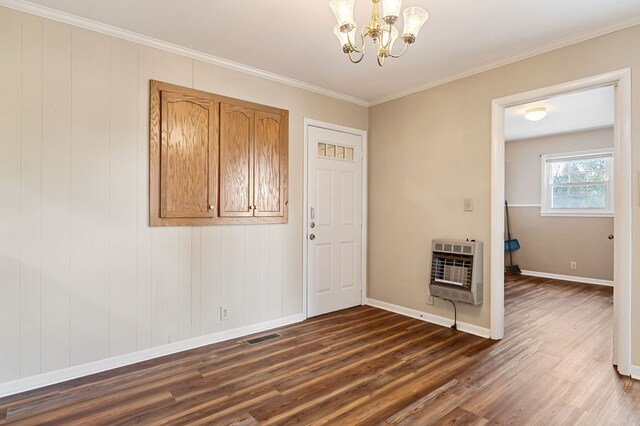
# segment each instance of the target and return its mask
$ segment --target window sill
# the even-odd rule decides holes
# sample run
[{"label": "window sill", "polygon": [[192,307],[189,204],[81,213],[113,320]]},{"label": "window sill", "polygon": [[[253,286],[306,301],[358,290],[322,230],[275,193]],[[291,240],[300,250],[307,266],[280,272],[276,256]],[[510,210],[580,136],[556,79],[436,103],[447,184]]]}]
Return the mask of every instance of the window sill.
[{"label": "window sill", "polygon": [[616,215],[612,212],[604,213],[596,213],[594,212],[584,213],[569,212],[565,213],[558,213],[540,212],[541,217],[599,217],[608,218],[608,217],[612,218]]}]

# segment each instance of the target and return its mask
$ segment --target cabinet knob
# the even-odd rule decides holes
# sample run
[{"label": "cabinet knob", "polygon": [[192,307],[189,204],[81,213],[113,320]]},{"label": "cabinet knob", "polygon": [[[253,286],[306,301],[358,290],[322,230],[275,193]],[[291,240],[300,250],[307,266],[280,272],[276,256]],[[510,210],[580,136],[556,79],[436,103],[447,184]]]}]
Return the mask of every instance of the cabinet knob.
[{"label": "cabinet knob", "polygon": [[609,240],[613,240],[614,238],[614,234],[609,234],[608,237]]},{"label": "cabinet knob", "polygon": [[314,240],[316,238],[314,234],[310,234],[309,238],[310,240]]},{"label": "cabinet knob", "polygon": [[209,207],[210,210],[214,210],[215,209],[215,205],[214,204],[210,204]]}]

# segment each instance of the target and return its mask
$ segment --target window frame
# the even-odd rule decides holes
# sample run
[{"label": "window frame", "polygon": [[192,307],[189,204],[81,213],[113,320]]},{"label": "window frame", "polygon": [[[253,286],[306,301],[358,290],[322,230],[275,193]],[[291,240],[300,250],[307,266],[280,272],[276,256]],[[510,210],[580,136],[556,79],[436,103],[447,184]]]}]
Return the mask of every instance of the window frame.
[{"label": "window frame", "polygon": [[[615,171],[614,152],[614,148],[603,148],[590,150],[548,154],[541,155],[541,216],[589,217],[614,217],[614,175]],[[608,169],[609,179],[606,183],[605,195],[606,207],[602,208],[553,208],[550,206],[551,200],[551,190],[553,185],[549,183],[549,178],[550,164],[559,160],[565,161],[578,160],[586,157],[604,158],[608,160]]]}]

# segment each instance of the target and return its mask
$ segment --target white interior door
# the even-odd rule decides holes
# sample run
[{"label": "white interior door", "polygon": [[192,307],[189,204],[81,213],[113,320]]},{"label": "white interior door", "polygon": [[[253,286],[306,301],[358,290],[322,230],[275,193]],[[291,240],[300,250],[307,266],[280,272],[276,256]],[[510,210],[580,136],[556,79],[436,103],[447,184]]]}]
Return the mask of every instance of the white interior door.
[{"label": "white interior door", "polygon": [[308,127],[308,212],[307,244],[308,268],[308,316],[315,316],[361,304],[362,280],[362,136],[312,126]]}]

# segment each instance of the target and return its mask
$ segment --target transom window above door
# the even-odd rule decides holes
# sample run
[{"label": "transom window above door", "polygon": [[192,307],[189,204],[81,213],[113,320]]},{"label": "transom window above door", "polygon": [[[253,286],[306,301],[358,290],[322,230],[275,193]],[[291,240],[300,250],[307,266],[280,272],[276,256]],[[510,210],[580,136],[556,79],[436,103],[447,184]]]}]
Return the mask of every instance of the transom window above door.
[{"label": "transom window above door", "polygon": [[580,216],[612,216],[614,212],[613,189],[613,149],[599,149],[595,150],[567,153],[541,155],[541,174],[542,178],[541,193],[541,215]]},{"label": "transom window above door", "polygon": [[323,142],[319,142],[316,147],[318,147],[317,152],[318,157],[324,157],[341,160],[354,160],[354,148],[350,147],[331,144]]}]

